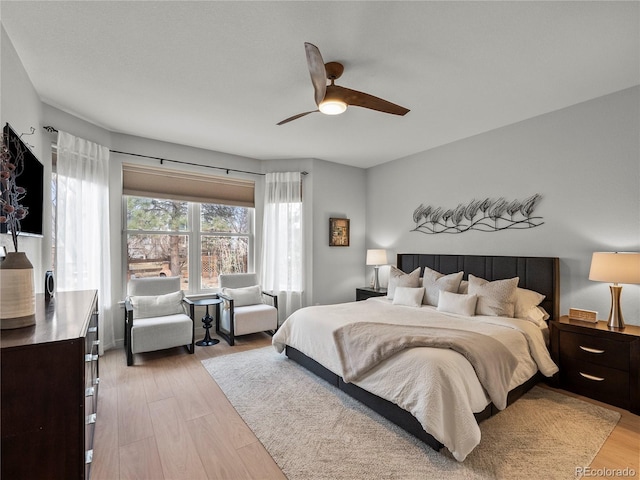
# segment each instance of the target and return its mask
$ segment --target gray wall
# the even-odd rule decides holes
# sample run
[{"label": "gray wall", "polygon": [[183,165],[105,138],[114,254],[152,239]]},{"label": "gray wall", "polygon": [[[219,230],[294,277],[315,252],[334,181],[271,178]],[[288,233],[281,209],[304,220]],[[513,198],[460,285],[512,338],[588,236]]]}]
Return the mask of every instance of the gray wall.
[{"label": "gray wall", "polygon": [[[365,260],[366,204],[364,200],[366,191],[365,170],[314,159],[313,170],[313,196],[312,200],[313,216],[313,249],[312,253],[313,263],[312,269],[313,283],[313,304],[328,304],[355,301],[355,288],[364,285]],[[350,245],[346,247],[329,246],[329,221],[331,217],[350,219]]]},{"label": "gray wall", "polygon": [[[5,123],[10,123],[12,127],[18,134],[29,133],[31,128],[35,129],[34,134],[23,137],[26,143],[31,144],[34,155],[44,164],[45,180],[45,186],[50,181],[51,167],[50,155],[43,155],[44,140],[41,125],[42,109],[40,100],[4,28],[0,26],[0,57],[2,66],[0,73],[0,126],[4,128]],[[43,237],[26,236],[21,235],[18,240],[18,250],[26,253],[34,268],[35,287],[37,293],[43,292],[44,282],[44,272],[50,268],[50,254],[47,258],[42,247],[43,243]],[[0,236],[0,245],[5,246],[10,253],[14,251],[11,235],[5,234]],[[44,227],[47,228],[47,220],[50,216],[50,209],[44,211]]]},{"label": "gray wall", "polygon": [[[570,307],[597,310],[605,319],[609,311],[610,299],[608,285],[588,280],[591,255],[594,251],[640,251],[640,87],[635,87],[554,112],[369,169],[367,173],[367,244],[389,248],[391,263],[397,253],[439,253],[556,256],[561,260],[561,313],[567,313]],[[428,235],[410,231],[415,225],[412,219],[413,210],[420,204],[452,207],[475,198],[501,197],[522,199],[536,193],[544,197],[535,212],[544,217],[544,225],[529,230],[508,230],[490,233],[471,231],[465,233]],[[622,307],[627,323],[640,324],[640,285],[624,285],[622,297]]]}]

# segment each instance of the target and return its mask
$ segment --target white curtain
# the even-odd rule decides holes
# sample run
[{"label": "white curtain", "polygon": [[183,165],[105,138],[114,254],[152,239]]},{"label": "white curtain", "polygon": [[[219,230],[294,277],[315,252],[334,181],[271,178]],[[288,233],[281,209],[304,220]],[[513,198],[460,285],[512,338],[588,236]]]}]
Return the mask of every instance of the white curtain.
[{"label": "white curtain", "polygon": [[112,309],[110,247],[108,170],[109,150],[105,147],[60,131],[58,135],[57,150],[56,222],[55,243],[55,266],[57,290],[62,291],[97,289],[99,301],[100,349],[101,353],[115,344]]},{"label": "white curtain", "polygon": [[302,193],[301,186],[302,178],[300,172],[277,172],[266,174],[263,232],[262,265],[262,286],[264,290],[271,291],[278,294],[279,318],[280,323],[296,310],[302,307],[302,296],[304,291]]}]

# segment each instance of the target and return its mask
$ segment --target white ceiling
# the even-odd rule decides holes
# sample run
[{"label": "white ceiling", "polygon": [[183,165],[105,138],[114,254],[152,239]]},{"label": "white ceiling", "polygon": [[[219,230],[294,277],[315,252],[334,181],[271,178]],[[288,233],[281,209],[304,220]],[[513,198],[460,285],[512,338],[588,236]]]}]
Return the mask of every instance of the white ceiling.
[{"label": "white ceiling", "polygon": [[[170,2],[160,1],[98,2],[0,1],[0,17],[42,101],[110,130],[259,159],[315,158],[362,167],[372,166],[640,84],[640,2],[627,2],[419,2],[401,1],[379,2],[266,2]],[[346,69],[337,84],[378,96],[411,109],[404,118],[355,107],[335,118],[316,113],[279,127],[275,123],[292,115],[316,108],[303,45],[306,40],[318,46],[325,61],[341,61]]]}]

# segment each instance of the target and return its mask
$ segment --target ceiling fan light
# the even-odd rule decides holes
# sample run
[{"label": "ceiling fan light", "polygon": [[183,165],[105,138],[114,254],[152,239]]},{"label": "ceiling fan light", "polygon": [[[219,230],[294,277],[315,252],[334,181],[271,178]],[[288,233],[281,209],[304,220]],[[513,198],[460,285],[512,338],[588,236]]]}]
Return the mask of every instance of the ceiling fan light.
[{"label": "ceiling fan light", "polygon": [[337,115],[342,113],[346,111],[347,107],[346,103],[340,100],[324,100],[319,106],[319,110],[323,113],[329,115]]}]

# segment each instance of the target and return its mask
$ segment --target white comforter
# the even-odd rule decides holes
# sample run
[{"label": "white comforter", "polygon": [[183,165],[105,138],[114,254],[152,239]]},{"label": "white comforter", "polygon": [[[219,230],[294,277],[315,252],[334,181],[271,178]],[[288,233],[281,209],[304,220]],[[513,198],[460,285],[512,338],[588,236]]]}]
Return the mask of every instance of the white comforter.
[{"label": "white comforter", "polygon": [[[366,390],[394,403],[413,414],[427,432],[448,448],[458,461],[462,461],[480,442],[480,431],[473,412],[481,412],[490,402],[471,365],[462,355],[452,350],[421,347],[403,351],[384,361],[353,383]],[[295,348],[338,375],[343,376],[332,334],[337,327],[360,320],[401,325],[420,325],[469,330],[489,335],[506,345],[520,361],[512,377],[510,389],[522,384],[539,370],[546,376],[552,376],[558,369],[549,356],[541,330],[528,320],[481,316],[467,317],[439,312],[433,307],[425,306],[418,308],[395,305],[385,298],[379,297],[364,301],[334,305],[306,307],[295,312],[285,321],[273,338],[273,346],[281,353],[287,344]]]}]

